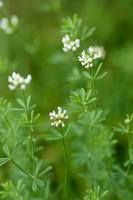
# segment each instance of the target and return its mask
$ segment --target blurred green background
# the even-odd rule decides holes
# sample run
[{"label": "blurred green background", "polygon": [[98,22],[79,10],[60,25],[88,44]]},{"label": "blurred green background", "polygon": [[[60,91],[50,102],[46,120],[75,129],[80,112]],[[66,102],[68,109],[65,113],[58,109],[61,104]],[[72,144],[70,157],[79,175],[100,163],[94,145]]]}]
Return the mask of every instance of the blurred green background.
[{"label": "blurred green background", "polygon": [[[33,102],[37,104],[37,109],[41,115],[40,120],[41,126],[40,131],[43,135],[48,130],[49,112],[56,108],[58,106],[62,106],[67,102],[72,86],[68,81],[68,78],[72,71],[73,62],[62,50],[62,45],[60,31],[62,18],[69,16],[71,17],[77,12],[78,17],[82,19],[83,25],[88,25],[89,28],[95,26],[96,30],[90,38],[86,40],[86,45],[101,45],[105,47],[106,55],[103,67],[103,71],[109,71],[108,75],[101,81],[97,84],[99,101],[102,109],[108,109],[107,123],[111,126],[115,125],[119,122],[124,120],[127,113],[131,114],[133,110],[133,37],[133,0],[73,0],[25,0],[21,1],[15,0],[14,1],[8,0],[6,2],[9,12],[18,16],[20,21],[18,29],[13,35],[7,35],[0,29],[0,96],[6,98],[14,103],[16,93],[9,90],[7,80],[9,75],[14,71],[18,72],[25,77],[29,73],[31,74],[33,79],[26,93],[31,94]],[[0,11],[0,19],[7,14]],[[121,141],[122,146],[125,141]],[[54,159],[51,155],[51,160]]]},{"label": "blurred green background", "polygon": [[[133,10],[133,0],[116,0],[112,1],[104,0],[81,0],[83,1],[75,0],[72,1],[68,0],[51,0],[44,1],[40,0],[16,1],[18,0],[10,1],[5,1],[10,14],[14,14],[19,17],[20,23],[18,30],[12,35],[7,35],[0,29],[0,78],[1,82],[0,86],[1,96],[8,98],[12,98],[15,93],[10,92],[7,86],[7,76],[13,71],[20,72],[24,77],[28,73],[32,73],[33,79],[30,90],[32,97],[40,109],[41,115],[42,116],[48,115],[49,111],[59,105],[64,104],[64,100],[68,97],[69,91],[69,86],[67,79],[71,71],[72,66],[68,66],[68,58],[62,51],[62,47],[60,31],[61,21],[63,17],[71,16],[75,13],[77,13],[79,18],[82,18],[84,25],[88,25],[89,29],[94,26],[97,28],[93,35],[86,42],[88,46],[93,45],[104,45],[106,52],[106,58],[104,62],[104,70],[109,72],[108,76],[98,85],[100,102],[103,108],[109,107],[110,113],[109,115],[111,124],[117,120],[120,121],[121,117],[123,118],[126,113],[132,112],[133,90],[132,78],[133,74]],[[0,16],[1,17],[5,16],[1,11]]]}]

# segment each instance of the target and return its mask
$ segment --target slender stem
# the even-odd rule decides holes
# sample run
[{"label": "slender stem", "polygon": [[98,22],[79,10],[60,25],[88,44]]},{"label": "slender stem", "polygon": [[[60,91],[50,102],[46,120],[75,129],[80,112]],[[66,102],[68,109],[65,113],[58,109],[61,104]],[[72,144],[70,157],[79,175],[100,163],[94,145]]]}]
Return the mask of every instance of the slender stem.
[{"label": "slender stem", "polygon": [[27,104],[25,96],[23,89],[22,92],[25,105],[25,111],[26,117],[28,128],[29,135],[30,145],[31,155],[33,162],[33,172],[35,175],[35,158],[34,153],[33,140],[31,128],[29,117],[28,112]]},{"label": "slender stem", "polygon": [[127,131],[127,136],[129,149],[129,159],[130,161],[127,168],[127,173],[128,175],[131,165],[131,141],[129,135],[129,124],[127,127],[128,133]]},{"label": "slender stem", "polygon": [[[93,186],[93,167],[92,156],[93,148],[93,144],[92,131],[92,126],[90,122],[90,139],[89,137],[90,141],[90,165],[91,179],[91,186]],[[90,121],[90,120],[89,119],[89,121]]]},{"label": "slender stem", "polygon": [[62,140],[64,155],[65,169],[65,184],[64,191],[65,189],[64,194],[66,200],[67,200],[67,196],[68,184],[68,163],[67,158],[66,147],[64,137],[62,125],[61,127]]},{"label": "slender stem", "polygon": [[[91,86],[93,94],[93,97],[97,96],[95,94],[95,83],[94,74],[94,70],[92,66],[91,70],[91,74],[93,78],[91,82]],[[94,108],[96,111],[96,101],[94,101]]]},{"label": "slender stem", "polygon": [[33,179],[34,179],[32,175],[31,175],[18,165],[12,158],[8,156],[8,157],[13,164],[24,173],[29,177]]},{"label": "slender stem", "polygon": [[1,149],[0,150],[12,163],[25,174],[29,177],[33,179],[35,178],[27,172],[22,168],[20,168],[22,167],[18,165],[6,152]]},{"label": "slender stem", "polygon": [[7,122],[13,134],[14,136],[15,134],[15,133],[11,124],[5,114],[1,111],[0,111],[3,116]]}]

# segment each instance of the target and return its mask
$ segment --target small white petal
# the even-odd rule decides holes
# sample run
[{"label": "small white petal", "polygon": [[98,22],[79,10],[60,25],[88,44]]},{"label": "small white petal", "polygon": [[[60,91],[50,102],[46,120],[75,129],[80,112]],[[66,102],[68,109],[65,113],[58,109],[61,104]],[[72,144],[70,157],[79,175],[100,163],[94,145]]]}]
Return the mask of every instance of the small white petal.
[{"label": "small white petal", "polygon": [[15,88],[13,85],[9,84],[8,86],[10,90],[14,90]]},{"label": "small white petal", "polygon": [[89,52],[92,53],[94,51],[92,47],[89,47]]},{"label": "small white petal", "polygon": [[18,23],[18,17],[16,15],[12,15],[14,16],[11,16],[11,22],[13,26],[16,26]]},{"label": "small white petal", "polygon": [[11,76],[8,76],[8,82],[12,83],[13,80]]},{"label": "small white petal", "polygon": [[76,47],[72,47],[72,50],[75,51],[76,51]]},{"label": "small white petal", "polygon": [[22,90],[25,90],[26,86],[27,85],[23,84],[20,86]]}]

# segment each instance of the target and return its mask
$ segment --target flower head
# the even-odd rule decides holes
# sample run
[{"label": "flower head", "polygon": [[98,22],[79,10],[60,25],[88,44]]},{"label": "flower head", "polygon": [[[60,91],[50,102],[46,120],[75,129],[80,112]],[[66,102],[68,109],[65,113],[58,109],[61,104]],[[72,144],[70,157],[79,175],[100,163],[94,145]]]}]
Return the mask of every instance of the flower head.
[{"label": "flower head", "polygon": [[94,59],[99,58],[104,59],[105,57],[106,52],[105,51],[103,46],[92,46],[88,48],[88,53],[92,54]]},{"label": "flower head", "polygon": [[84,50],[83,50],[81,54],[83,56],[80,57],[79,55],[78,58],[81,63],[83,67],[84,65],[87,70],[88,68],[93,66],[93,62],[91,61],[93,61],[93,57],[90,56],[92,55],[87,55]]},{"label": "flower head", "polygon": [[24,79],[21,75],[15,72],[14,72],[11,74],[13,75],[8,77],[8,81],[10,84],[8,86],[10,90],[13,90],[16,89],[19,85],[20,87],[23,91],[26,87],[26,85],[30,84],[32,78],[30,74],[27,76],[28,77]]},{"label": "flower head", "polygon": [[62,39],[63,44],[63,48],[61,49],[65,52],[68,52],[69,50],[76,51],[78,47],[79,49],[80,46],[80,40],[78,39],[74,40],[76,41],[71,41],[69,35],[65,35]]},{"label": "flower head", "polygon": [[7,34],[12,34],[13,33],[15,28],[18,24],[18,17],[14,15],[13,16],[12,14],[11,19],[5,18],[5,17],[0,20],[0,28]]},{"label": "flower head", "polygon": [[60,124],[63,128],[65,126],[64,121],[65,120],[69,119],[68,115],[66,115],[67,111],[65,109],[63,112],[61,107],[56,108],[58,109],[58,111],[57,115],[55,111],[49,113],[50,119],[50,120],[54,121],[51,123],[51,126],[56,126],[57,128]]},{"label": "flower head", "polygon": [[93,67],[93,61],[98,58],[102,58],[101,59],[105,56],[104,48],[102,47],[95,46],[93,47],[89,47],[88,50],[88,54],[86,54],[84,50],[82,51],[81,56],[82,57],[78,56],[79,61],[80,61],[83,67],[84,65],[87,70],[89,67]]}]

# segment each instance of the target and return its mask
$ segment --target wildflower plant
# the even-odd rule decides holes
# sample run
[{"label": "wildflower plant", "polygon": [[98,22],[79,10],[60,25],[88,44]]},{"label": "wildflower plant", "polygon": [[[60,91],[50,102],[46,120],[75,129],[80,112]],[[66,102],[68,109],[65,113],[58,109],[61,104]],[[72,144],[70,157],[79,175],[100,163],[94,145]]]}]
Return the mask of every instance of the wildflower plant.
[{"label": "wildflower plant", "polygon": [[[32,104],[32,99],[30,95],[27,95],[27,86],[32,83],[32,75],[28,74],[26,78],[15,72],[8,76],[7,87],[16,98],[12,103],[2,97],[0,100],[0,167],[5,166],[2,170],[7,172],[7,166],[9,170],[8,180],[2,177],[5,181],[1,184],[0,193],[2,199],[23,200],[56,200],[60,199],[65,200],[72,199],[76,200],[80,199],[87,200],[110,200],[114,199],[123,200],[132,200],[133,196],[132,189],[132,176],[133,154],[132,127],[133,115],[127,115],[123,123],[119,123],[117,127],[109,127],[106,119],[108,114],[107,110],[102,109],[99,103],[99,98],[100,92],[98,93],[97,85],[101,79],[107,75],[107,72],[101,72],[105,67],[104,65],[105,51],[103,46],[91,45],[88,39],[95,31],[95,27],[90,28],[86,26],[82,26],[82,20],[75,15],[72,18],[68,17],[63,19],[61,29],[64,57],[70,56],[66,60],[67,64],[72,66],[77,70],[75,74],[80,76],[77,83],[77,79],[70,79],[67,86],[72,90],[68,91],[69,97],[63,107],[67,107],[67,111],[59,107],[47,115],[49,126],[46,126],[45,130],[47,133],[40,136],[39,121],[40,114],[38,114],[36,105]],[[116,145],[118,145],[118,139],[115,138],[116,133],[121,133],[127,143],[128,149],[123,160],[123,166],[116,162]],[[8,34],[13,33],[18,24],[18,18],[12,15],[11,20],[4,18],[0,20],[0,28]],[[47,161],[45,155],[39,152],[47,147],[48,151],[48,155],[55,155],[55,149],[56,144],[58,150],[55,158],[56,162],[51,161]],[[0,1],[1,10],[4,2]],[[87,195],[84,194],[87,189]],[[73,69],[71,69],[70,76]],[[64,161],[62,162],[62,156]]]}]

